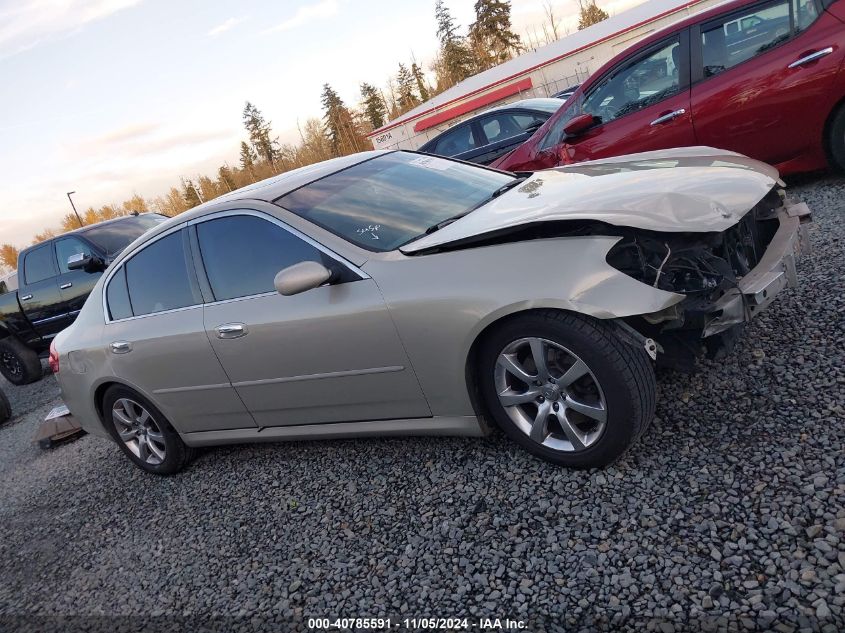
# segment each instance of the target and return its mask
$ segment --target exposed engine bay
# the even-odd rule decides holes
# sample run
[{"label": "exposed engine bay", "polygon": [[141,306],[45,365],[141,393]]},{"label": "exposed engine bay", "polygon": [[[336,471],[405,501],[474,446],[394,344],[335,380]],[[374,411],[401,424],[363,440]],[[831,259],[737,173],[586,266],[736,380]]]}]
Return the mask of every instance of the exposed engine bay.
[{"label": "exposed engine bay", "polygon": [[608,252],[607,260],[613,267],[653,287],[684,295],[683,301],[660,313],[626,319],[639,332],[655,340],[662,347],[657,364],[683,370],[692,370],[696,357],[706,354],[709,358],[720,358],[731,350],[745,325],[744,320],[712,333],[714,320],[722,316],[718,303],[728,293],[732,292],[744,300],[739,284],[759,263],[780,226],[777,210],[783,206],[783,191],[775,188],[734,226],[720,233],[656,233],[633,230],[623,232],[623,239]]}]

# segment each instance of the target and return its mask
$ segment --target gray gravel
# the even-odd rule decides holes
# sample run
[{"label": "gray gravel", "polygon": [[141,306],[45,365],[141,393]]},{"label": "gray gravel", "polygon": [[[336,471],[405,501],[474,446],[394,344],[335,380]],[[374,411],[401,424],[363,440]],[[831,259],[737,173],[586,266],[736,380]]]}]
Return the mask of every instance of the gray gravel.
[{"label": "gray gravel", "polygon": [[[22,390],[5,386],[17,410],[15,419],[0,428],[0,615],[143,615],[170,626],[170,617],[229,617],[227,628],[304,629],[306,616],[465,616],[521,619],[529,630],[706,630],[845,631],[845,280],[845,179],[808,180],[793,190],[815,210],[814,255],[800,265],[801,290],[788,293],[756,321],[735,353],[725,363],[706,363],[697,376],[661,375],[657,421],[638,446],[613,468],[589,472],[564,471],[530,457],[504,439],[390,439],[230,447],[206,451],[181,477],[153,478],[130,466],[114,445],[90,436],[45,453],[26,441],[58,395],[53,377]],[[130,620],[92,620],[108,628]]]}]

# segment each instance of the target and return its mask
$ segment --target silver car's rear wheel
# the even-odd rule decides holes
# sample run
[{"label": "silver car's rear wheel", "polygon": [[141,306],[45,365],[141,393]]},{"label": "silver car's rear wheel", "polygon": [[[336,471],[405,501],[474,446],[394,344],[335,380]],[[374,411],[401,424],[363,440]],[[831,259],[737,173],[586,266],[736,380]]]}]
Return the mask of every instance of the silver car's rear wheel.
[{"label": "silver car's rear wheel", "polygon": [[112,385],[103,394],[101,404],[105,426],[130,461],[147,472],[163,475],[177,473],[188,464],[193,455],[193,450],[185,444],[178,433],[153,402],[130,388],[120,385]]},{"label": "silver car's rear wheel", "polygon": [[140,460],[148,464],[156,465],[162,464],[166,457],[166,448],[164,434],[152,415],[143,405],[129,398],[121,398],[116,400],[112,408],[112,415],[118,435],[130,452]]},{"label": "silver car's rear wheel", "polygon": [[500,404],[515,426],[535,442],[556,451],[570,452],[583,450],[593,445],[605,431],[607,419],[607,404],[598,381],[585,362],[576,354],[562,345],[544,338],[528,337],[511,342],[500,352],[494,371],[494,380]]}]

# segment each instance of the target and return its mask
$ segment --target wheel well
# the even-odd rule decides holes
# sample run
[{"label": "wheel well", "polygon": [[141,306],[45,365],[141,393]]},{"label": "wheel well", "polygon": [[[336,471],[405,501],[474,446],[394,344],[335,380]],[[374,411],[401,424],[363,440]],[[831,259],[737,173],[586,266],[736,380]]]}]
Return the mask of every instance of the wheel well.
[{"label": "wheel well", "polygon": [[494,427],[493,419],[481,395],[479,379],[477,372],[478,368],[478,357],[481,345],[488,336],[495,330],[511,320],[532,314],[554,312],[570,312],[557,308],[536,308],[534,309],[522,310],[505,315],[489,323],[476,337],[470,347],[466,362],[465,371],[467,389],[474,411],[486,426],[488,430]]},{"label": "wheel well", "polygon": [[117,382],[106,382],[97,387],[94,394],[94,402],[95,408],[101,423],[105,425],[103,406],[105,392],[112,386],[122,384]]}]

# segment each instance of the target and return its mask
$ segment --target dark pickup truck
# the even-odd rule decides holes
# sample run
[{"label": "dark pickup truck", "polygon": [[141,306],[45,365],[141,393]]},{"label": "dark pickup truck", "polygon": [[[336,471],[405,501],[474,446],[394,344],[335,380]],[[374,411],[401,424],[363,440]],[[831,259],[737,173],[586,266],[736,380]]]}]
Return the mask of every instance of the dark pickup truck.
[{"label": "dark pickup truck", "polygon": [[167,218],[160,214],[147,213],[127,216],[86,226],[23,250],[18,257],[18,290],[0,294],[0,373],[13,384],[22,385],[38,380],[42,375],[40,357],[49,354],[49,345],[57,333],[72,323],[102,273],[118,253],[146,231]]}]

